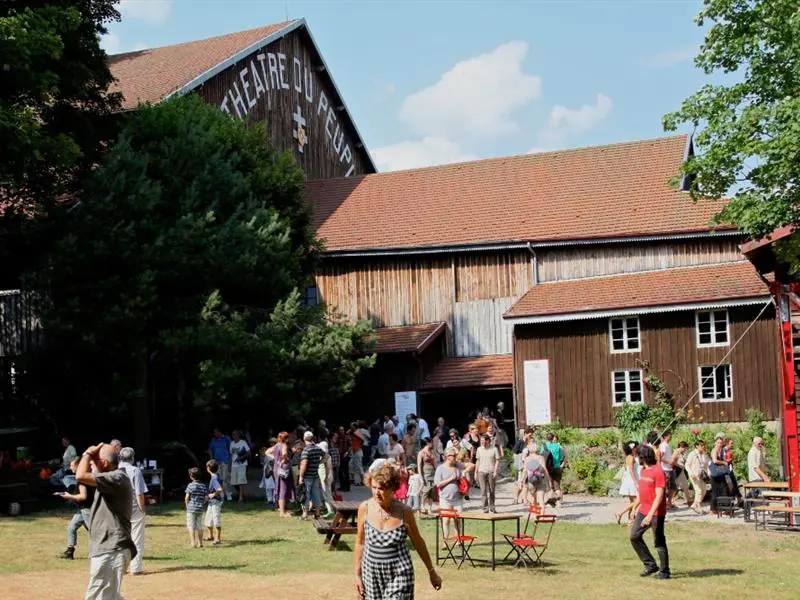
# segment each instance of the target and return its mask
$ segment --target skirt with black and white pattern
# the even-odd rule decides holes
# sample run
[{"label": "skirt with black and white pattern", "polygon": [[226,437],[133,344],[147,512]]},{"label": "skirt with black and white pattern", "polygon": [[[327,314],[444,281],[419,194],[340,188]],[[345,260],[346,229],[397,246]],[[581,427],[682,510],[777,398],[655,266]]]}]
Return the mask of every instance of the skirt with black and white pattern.
[{"label": "skirt with black and white pattern", "polygon": [[406,542],[407,534],[405,524],[390,530],[381,531],[366,521],[365,526],[365,544],[362,562],[362,581],[365,592],[365,600],[414,600],[414,571],[411,556]]}]

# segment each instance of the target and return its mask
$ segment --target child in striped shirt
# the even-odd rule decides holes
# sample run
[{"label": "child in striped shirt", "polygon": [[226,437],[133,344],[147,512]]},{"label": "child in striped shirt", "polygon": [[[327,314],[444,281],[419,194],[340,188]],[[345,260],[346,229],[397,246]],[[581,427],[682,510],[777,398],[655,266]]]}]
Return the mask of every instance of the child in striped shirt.
[{"label": "child in striped shirt", "polygon": [[206,485],[199,481],[200,477],[200,470],[195,467],[189,470],[190,482],[185,491],[186,521],[190,539],[190,547],[198,548],[202,548],[203,514],[204,506],[206,502],[208,493],[208,489]]}]

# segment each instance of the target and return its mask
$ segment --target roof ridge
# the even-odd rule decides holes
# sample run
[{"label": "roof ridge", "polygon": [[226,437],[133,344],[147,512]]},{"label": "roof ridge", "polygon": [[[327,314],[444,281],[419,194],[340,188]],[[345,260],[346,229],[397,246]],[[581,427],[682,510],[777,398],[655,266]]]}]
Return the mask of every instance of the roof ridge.
[{"label": "roof ridge", "polygon": [[249,29],[229,32],[204,38],[196,39],[170,44],[145,48],[141,50],[135,50],[114,54],[109,54],[108,57],[111,58],[121,57],[130,54],[137,54],[145,51],[158,50],[167,48],[171,48],[216,40],[239,34],[245,34],[264,29],[276,27],[283,29],[296,22],[302,20],[301,18],[266,24],[258,27],[254,27]]},{"label": "roof ridge", "polygon": [[670,141],[675,141],[681,139],[685,141],[689,138],[688,133],[676,135],[608,143],[594,146],[586,146],[547,151],[548,152],[524,153],[489,157],[470,160],[391,171],[385,171],[352,177],[338,177],[326,179],[317,179],[309,181],[305,185],[323,182],[329,184],[338,180],[347,180],[351,181],[360,179],[402,174],[419,173],[435,170],[442,170],[480,163],[488,163],[498,161],[530,159],[534,160],[539,157],[546,157],[592,151]]},{"label": "roof ridge", "polygon": [[656,273],[681,271],[695,269],[736,265],[744,263],[749,263],[749,259],[743,258],[743,259],[721,262],[690,265],[683,265],[629,272],[625,272],[612,274],[596,275],[571,279],[554,280],[542,282],[532,286],[529,291],[535,290],[536,287],[543,286],[590,280],[607,279],[630,276],[641,275],[647,275]]}]

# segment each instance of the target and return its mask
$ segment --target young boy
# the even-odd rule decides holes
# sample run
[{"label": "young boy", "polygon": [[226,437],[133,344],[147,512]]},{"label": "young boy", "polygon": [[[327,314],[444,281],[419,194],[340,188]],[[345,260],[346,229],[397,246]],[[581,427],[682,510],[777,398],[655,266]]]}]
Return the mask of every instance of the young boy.
[{"label": "young boy", "polygon": [[211,541],[214,546],[221,544],[221,509],[224,499],[224,488],[221,482],[218,474],[219,468],[217,461],[212,459],[206,463],[206,467],[207,471],[210,476],[210,482],[208,488],[208,505],[205,518],[205,523],[207,530],[207,534],[206,541]]},{"label": "young boy", "polygon": [[186,521],[190,539],[190,547],[199,548],[203,547],[202,538],[202,520],[204,505],[206,501],[208,493],[208,489],[206,485],[199,481],[200,477],[200,470],[196,467],[189,469],[190,482],[185,491]]},{"label": "young boy", "polygon": [[421,506],[421,497],[423,485],[424,483],[422,475],[418,473],[416,465],[412,464],[408,466],[409,476],[407,498],[406,502],[413,511],[419,511]]},{"label": "young boy", "polygon": [[[664,530],[664,526],[667,509],[667,479],[652,446],[642,446],[639,450],[639,456],[641,463],[647,467],[642,469],[639,479],[639,492],[640,500],[639,511],[630,530],[630,540],[633,547],[645,567],[640,576],[647,577],[657,572],[656,579],[669,579],[670,575],[668,551]],[[643,539],[645,533],[651,527],[654,533],[654,543],[659,559],[660,565],[659,569],[654,558]]]}]

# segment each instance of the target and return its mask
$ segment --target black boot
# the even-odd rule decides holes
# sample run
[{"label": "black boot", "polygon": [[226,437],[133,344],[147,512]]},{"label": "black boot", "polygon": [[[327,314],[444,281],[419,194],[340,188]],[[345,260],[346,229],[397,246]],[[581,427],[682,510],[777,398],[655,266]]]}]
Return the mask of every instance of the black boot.
[{"label": "black boot", "polygon": [[68,546],[66,549],[59,557],[63,559],[73,560],[74,558],[74,553],[75,549],[74,546]]}]

